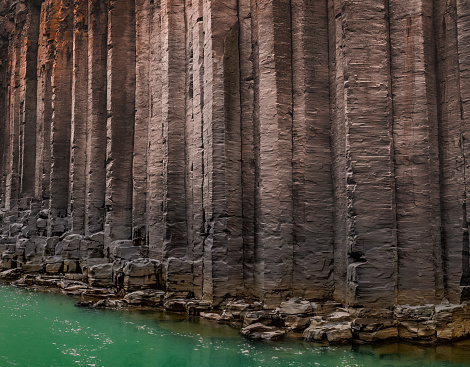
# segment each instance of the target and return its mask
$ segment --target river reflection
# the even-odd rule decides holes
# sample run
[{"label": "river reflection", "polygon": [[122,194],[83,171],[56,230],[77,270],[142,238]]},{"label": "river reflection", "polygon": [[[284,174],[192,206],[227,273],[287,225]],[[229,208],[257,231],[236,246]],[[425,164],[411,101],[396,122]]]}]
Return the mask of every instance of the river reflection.
[{"label": "river reflection", "polygon": [[381,345],[352,345],[327,347],[290,339],[279,342],[254,342],[243,339],[236,329],[209,321],[162,313],[83,309],[74,307],[72,299],[61,295],[39,293],[7,286],[0,286],[0,366],[14,365],[19,366],[165,366],[173,367],[184,366],[326,366],[375,366],[379,367],[470,366],[470,341],[462,342],[451,345],[442,345],[431,347],[400,343]]}]

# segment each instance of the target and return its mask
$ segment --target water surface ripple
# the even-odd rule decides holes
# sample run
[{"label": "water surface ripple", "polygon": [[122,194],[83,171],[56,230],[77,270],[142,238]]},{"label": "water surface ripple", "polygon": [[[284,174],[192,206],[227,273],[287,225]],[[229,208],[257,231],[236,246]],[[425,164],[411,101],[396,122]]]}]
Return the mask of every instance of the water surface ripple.
[{"label": "water surface ripple", "polygon": [[327,366],[422,367],[426,366],[443,367],[457,367],[470,366],[470,342],[461,342],[453,346],[445,345],[427,348],[408,344],[394,344],[378,346],[363,345],[335,346],[325,347],[297,341],[269,342],[251,342],[240,337],[237,330],[230,327],[199,319],[189,320],[183,317],[167,315],[163,313],[84,309],[74,307],[74,300],[61,295],[42,293],[0,285],[0,367],[7,366],[157,366],[173,367],[186,366],[225,366]]}]

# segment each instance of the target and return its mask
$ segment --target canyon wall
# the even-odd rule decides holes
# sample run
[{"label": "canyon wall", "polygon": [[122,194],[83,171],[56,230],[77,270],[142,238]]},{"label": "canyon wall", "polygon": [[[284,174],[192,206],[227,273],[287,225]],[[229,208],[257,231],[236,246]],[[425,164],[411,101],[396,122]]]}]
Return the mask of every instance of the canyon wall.
[{"label": "canyon wall", "polygon": [[335,300],[352,307],[386,308],[401,304],[415,305],[463,302],[470,297],[470,271],[467,190],[470,165],[465,156],[470,147],[470,45],[470,2],[460,0],[32,0],[1,0],[0,5],[0,83],[1,267],[73,274],[110,263],[116,270],[139,258],[149,258],[161,267],[161,286],[168,292],[183,292],[216,304],[227,298],[252,298],[273,306],[293,296],[309,300]]}]

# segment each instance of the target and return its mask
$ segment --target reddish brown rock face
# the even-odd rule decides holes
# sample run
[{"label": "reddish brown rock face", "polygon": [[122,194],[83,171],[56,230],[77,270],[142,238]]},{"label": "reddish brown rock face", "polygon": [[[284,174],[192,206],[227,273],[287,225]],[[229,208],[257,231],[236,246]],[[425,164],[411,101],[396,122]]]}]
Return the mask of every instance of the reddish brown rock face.
[{"label": "reddish brown rock face", "polygon": [[[470,116],[470,7],[466,1],[390,0],[297,0],[76,0],[4,1],[0,1],[0,143],[2,266],[58,264],[57,270],[72,268],[61,264],[61,256],[75,265],[87,260],[89,266],[144,257],[161,264],[161,282],[167,290],[217,303],[230,296],[262,300],[267,308],[293,297],[309,300],[337,300],[350,307],[386,308],[400,304],[438,304],[445,300],[458,304],[470,297],[470,267],[467,200],[469,133],[466,121]],[[26,237],[33,244],[52,244],[29,264],[27,259],[17,259],[6,244],[20,243]],[[63,235],[77,235],[78,250],[69,251]]]}]

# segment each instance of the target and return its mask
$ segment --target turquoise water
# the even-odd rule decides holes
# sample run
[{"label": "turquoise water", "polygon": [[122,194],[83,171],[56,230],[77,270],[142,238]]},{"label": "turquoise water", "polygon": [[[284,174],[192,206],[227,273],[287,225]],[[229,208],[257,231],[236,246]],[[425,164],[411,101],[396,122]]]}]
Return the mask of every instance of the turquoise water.
[{"label": "turquoise water", "polygon": [[395,344],[380,346],[367,345],[323,347],[297,341],[269,342],[251,342],[240,337],[238,331],[228,326],[201,320],[189,320],[159,313],[85,309],[74,307],[74,299],[62,295],[42,293],[0,285],[0,366],[198,366],[346,366],[404,367],[445,366],[470,366],[470,342],[460,343],[455,346],[443,346],[427,348],[406,344]]}]

